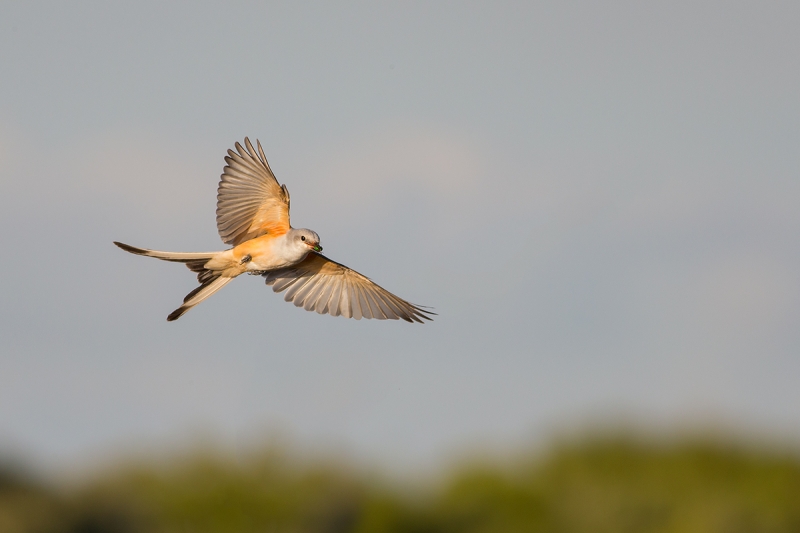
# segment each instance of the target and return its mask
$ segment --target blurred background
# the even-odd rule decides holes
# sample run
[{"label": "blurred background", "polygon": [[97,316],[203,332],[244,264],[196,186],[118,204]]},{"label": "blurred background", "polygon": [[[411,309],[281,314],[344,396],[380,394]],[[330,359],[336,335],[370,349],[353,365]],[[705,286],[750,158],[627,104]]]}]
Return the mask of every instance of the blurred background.
[{"label": "blurred background", "polygon": [[[0,4],[0,276],[0,531],[800,531],[800,246],[800,4],[790,2],[311,3],[135,2],[11,2]],[[112,240],[166,251],[222,250],[213,213],[225,151],[246,136],[260,139],[272,168],[292,194],[292,224],[319,232],[327,256],[360,271],[405,299],[434,307],[439,317],[424,326],[319,316],[286,303],[258,278],[241,278],[173,324],[164,320],[196,283],[184,267],[124,254]]]}]

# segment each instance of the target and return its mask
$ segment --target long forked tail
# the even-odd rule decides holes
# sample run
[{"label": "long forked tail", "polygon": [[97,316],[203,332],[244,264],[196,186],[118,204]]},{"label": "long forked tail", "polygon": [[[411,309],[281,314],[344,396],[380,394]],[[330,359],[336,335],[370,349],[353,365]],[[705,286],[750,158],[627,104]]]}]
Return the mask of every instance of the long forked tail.
[{"label": "long forked tail", "polygon": [[[189,293],[184,299],[184,303],[178,308],[168,315],[167,321],[173,321],[177,319],[189,310],[216,292],[223,287],[234,278],[228,277],[222,277],[217,274],[201,285]],[[202,274],[198,274],[199,279]]]},{"label": "long forked tail", "polygon": [[211,259],[215,254],[215,252],[203,252],[193,253],[171,252],[158,251],[136,247],[119,242],[114,241],[115,245],[128,252],[133,254],[156,258],[167,261],[186,263],[202,260],[207,261]]},{"label": "long forked tail", "polygon": [[158,251],[134,247],[114,240],[115,245],[128,252],[139,255],[156,258],[167,261],[184,263],[191,270],[197,274],[197,278],[200,285],[188,294],[184,299],[184,303],[167,317],[167,321],[174,321],[195,306],[216,292],[233,279],[232,277],[222,277],[219,272],[205,268],[205,264],[214,256],[216,252],[183,253]]}]

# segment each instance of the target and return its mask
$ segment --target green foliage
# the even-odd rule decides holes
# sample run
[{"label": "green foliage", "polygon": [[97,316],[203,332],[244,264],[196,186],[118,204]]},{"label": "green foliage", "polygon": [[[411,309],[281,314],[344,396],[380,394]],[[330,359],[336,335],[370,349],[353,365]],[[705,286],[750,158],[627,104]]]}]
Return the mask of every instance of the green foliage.
[{"label": "green foliage", "polygon": [[581,532],[651,532],[655,533],[712,532],[800,532],[800,459],[796,455],[728,445],[723,442],[688,440],[667,445],[627,438],[593,439],[557,445],[541,456],[530,455],[503,466],[488,464],[463,466],[434,487],[424,486],[415,491],[399,490],[341,465],[299,462],[273,450],[236,462],[219,455],[206,454],[180,458],[165,466],[127,466],[68,492],[46,489],[17,474],[0,472],[0,531],[4,533],[121,533],[314,532],[507,533],[536,531],[558,533]]}]

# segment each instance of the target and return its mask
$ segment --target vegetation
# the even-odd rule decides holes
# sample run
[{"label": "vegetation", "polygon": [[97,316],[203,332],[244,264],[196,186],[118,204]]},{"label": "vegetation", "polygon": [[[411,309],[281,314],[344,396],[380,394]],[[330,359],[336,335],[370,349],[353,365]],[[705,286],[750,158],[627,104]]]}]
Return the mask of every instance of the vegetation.
[{"label": "vegetation", "polygon": [[12,533],[265,532],[481,532],[672,532],[800,532],[800,458],[796,454],[706,440],[689,439],[666,444],[628,437],[588,439],[554,445],[544,454],[532,454],[504,463],[465,464],[436,483],[421,483],[416,491],[360,472],[356,469],[324,462],[302,462],[271,449],[239,461],[213,454],[196,454],[165,463],[121,467],[71,489],[47,487],[9,469],[0,473],[0,532]]}]

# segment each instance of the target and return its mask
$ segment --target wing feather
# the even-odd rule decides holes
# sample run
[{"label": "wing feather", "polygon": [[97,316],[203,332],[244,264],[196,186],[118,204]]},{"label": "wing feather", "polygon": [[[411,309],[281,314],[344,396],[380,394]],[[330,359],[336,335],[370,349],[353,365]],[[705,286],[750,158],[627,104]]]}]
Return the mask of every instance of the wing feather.
[{"label": "wing feather", "polygon": [[376,294],[371,294],[372,298],[379,312],[384,315],[384,318],[388,318],[391,314],[391,312],[385,302],[385,300],[382,295]]},{"label": "wing feather", "polygon": [[290,302],[295,300],[298,293],[310,280],[310,277],[298,277],[295,282],[288,289],[285,296],[285,301]]},{"label": "wing feather", "polygon": [[321,292],[320,297],[317,302],[316,309],[315,309],[317,313],[322,314],[328,313],[329,308],[329,304],[333,295],[335,287],[337,283],[334,279],[328,279],[324,289]]},{"label": "wing feather", "polygon": [[388,319],[391,313],[389,312],[388,308],[385,304],[382,295],[373,292],[370,296],[372,300],[373,305],[375,306],[376,312],[382,314],[386,320]]},{"label": "wing feather", "polygon": [[273,288],[274,288],[275,292],[281,292],[285,290],[293,284],[297,282],[299,278],[287,278],[289,277],[277,280]]},{"label": "wing feather", "polygon": [[373,303],[368,295],[366,291],[359,287],[360,298],[362,309],[362,311],[367,311],[364,313],[366,318],[385,319],[377,313]]},{"label": "wing feather", "polygon": [[294,305],[298,307],[304,307],[306,302],[311,296],[317,284],[309,278],[297,292],[294,299]]},{"label": "wing feather", "polygon": [[311,311],[316,311],[322,314],[321,311],[327,308],[327,303],[330,296],[330,290],[333,282],[330,278],[322,280],[319,284],[317,284],[312,295],[305,300],[304,309]]},{"label": "wing feather", "polygon": [[271,170],[259,141],[257,153],[248,138],[245,138],[245,147],[237,142],[234,150],[229,150],[218,189],[217,202],[217,222],[219,235],[226,244],[237,245],[250,239],[270,233],[278,236],[286,233],[290,228],[288,190],[279,184]]},{"label": "wing feather", "polygon": [[337,279],[333,280],[334,285],[332,289],[331,295],[326,312],[327,312],[333,316],[341,316],[341,297],[342,287],[343,283]]},{"label": "wing feather", "polygon": [[360,296],[358,290],[358,286],[354,284],[350,284],[347,288],[349,294],[352,307],[353,311],[353,319],[360,320],[363,316],[363,310],[361,306],[360,300]]},{"label": "wing feather", "polygon": [[374,283],[370,279],[347,267],[316,253],[310,253],[302,262],[294,266],[265,273],[266,283],[271,286],[276,293],[286,291],[284,299],[299,307],[322,314],[358,319],[402,319],[408,322],[422,322],[431,318],[435,313],[405,301]]}]

